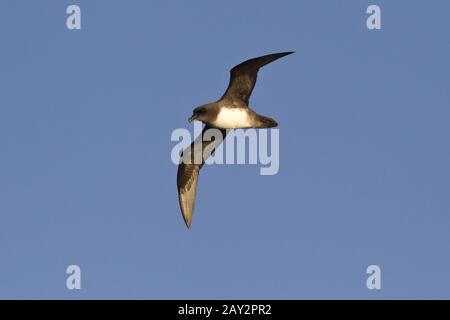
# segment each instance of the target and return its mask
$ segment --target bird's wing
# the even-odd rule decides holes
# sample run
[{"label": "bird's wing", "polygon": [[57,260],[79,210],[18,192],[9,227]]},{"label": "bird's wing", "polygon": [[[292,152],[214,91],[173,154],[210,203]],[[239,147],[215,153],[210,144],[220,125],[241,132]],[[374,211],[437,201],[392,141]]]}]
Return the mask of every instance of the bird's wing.
[{"label": "bird's wing", "polygon": [[188,228],[190,228],[194,209],[199,175],[199,172],[203,165],[205,160],[203,155],[206,149],[206,154],[209,155],[216,149],[225,138],[226,134],[226,130],[213,129],[219,131],[222,135],[222,140],[203,141],[195,147],[197,141],[203,137],[205,132],[211,128],[206,125],[200,136],[185,150],[183,152],[180,163],[178,167],[177,178],[177,182],[179,201],[180,206],[184,220]]},{"label": "bird's wing", "polygon": [[178,191],[179,203],[182,213],[184,220],[188,228],[190,228],[192,220],[193,211],[194,211],[197,188],[200,166],[195,164],[188,164],[180,163],[178,167],[177,180]]},{"label": "bird's wing", "polygon": [[250,96],[256,83],[258,70],[263,66],[273,61],[285,56],[294,53],[292,52],[284,52],[282,53],[270,54],[248,60],[234,67],[230,71],[230,81],[227,89],[221,99],[230,99],[232,100],[237,99],[242,101],[248,105]]}]

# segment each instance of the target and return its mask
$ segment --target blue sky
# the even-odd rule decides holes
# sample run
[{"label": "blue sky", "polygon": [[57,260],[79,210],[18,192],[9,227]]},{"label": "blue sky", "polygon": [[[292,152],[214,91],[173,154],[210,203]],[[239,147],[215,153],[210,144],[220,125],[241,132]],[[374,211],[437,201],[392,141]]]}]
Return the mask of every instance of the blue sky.
[{"label": "blue sky", "polygon": [[[397,298],[450,298],[450,152],[448,140],[450,133],[450,54],[448,1],[256,1],[58,1],[1,1],[0,10],[0,298],[42,298],[81,299],[96,298],[155,299],[250,298],[257,299],[352,298],[366,299]],[[206,166],[202,172],[192,230],[187,230],[181,217],[176,193],[176,167],[170,160],[172,130],[193,127],[186,122],[194,107],[220,98],[228,83],[228,69],[246,59],[269,53],[295,49],[296,53],[263,68],[250,103],[257,112],[277,119],[280,131],[280,172],[275,176],[261,176],[256,165]],[[77,263],[82,269],[82,290],[66,290],[66,266]],[[377,3],[382,9],[382,30],[371,31],[366,28],[366,7]],[[65,27],[67,5],[78,4],[82,12],[82,30],[70,31]],[[373,263],[382,269],[382,290],[366,289],[366,268]]]}]

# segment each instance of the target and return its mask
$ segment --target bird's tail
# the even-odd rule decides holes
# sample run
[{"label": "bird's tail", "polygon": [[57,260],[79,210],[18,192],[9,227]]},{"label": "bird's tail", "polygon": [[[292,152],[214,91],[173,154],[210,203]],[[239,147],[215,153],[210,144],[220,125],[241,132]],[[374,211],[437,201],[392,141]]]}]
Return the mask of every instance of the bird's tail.
[{"label": "bird's tail", "polygon": [[266,117],[259,115],[259,123],[258,127],[261,128],[270,128],[277,127],[278,125],[277,121],[274,120],[274,119],[267,117]]}]

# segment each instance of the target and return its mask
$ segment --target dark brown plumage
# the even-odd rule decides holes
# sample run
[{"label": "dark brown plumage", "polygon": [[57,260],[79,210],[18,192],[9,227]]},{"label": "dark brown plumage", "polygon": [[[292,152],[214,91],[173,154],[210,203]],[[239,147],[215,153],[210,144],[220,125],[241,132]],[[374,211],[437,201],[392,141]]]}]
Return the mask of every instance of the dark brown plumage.
[{"label": "dark brown plumage", "polygon": [[[215,129],[219,130],[218,134],[221,134],[222,138],[219,142],[219,140],[206,141],[202,139],[206,131],[213,128],[206,125],[200,136],[195,140],[198,141],[202,141],[197,149],[195,147],[195,141],[184,151],[183,152],[180,163],[178,167],[177,177],[177,181],[179,200],[179,204],[182,211],[183,217],[187,227],[190,228],[192,220],[193,211],[194,211],[199,172],[205,162],[206,158],[203,157],[204,151],[208,149],[208,154],[212,154],[221,142],[225,138],[227,133],[226,130]],[[200,163],[196,163],[196,159],[200,159]],[[190,163],[184,163],[183,158],[184,160]]]},{"label": "dark brown plumage", "polygon": [[236,66],[230,70],[230,80],[228,88],[220,100],[242,100],[248,107],[249,99],[256,83],[258,70],[265,65],[270,63],[280,58],[293,53],[294,52],[285,52],[281,53],[271,54],[248,60]]}]

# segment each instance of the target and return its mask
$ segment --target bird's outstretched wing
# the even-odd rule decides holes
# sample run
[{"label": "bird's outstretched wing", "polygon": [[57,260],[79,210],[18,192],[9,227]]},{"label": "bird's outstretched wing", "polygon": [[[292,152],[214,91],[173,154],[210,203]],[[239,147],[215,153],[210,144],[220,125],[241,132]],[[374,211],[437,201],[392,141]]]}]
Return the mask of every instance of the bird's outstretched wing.
[{"label": "bird's outstretched wing", "polygon": [[[177,182],[179,201],[180,206],[184,220],[188,228],[191,226],[196,197],[199,172],[208,156],[212,154],[215,150],[225,138],[226,134],[226,130],[213,129],[206,125],[201,134],[188,148],[184,150],[178,167],[177,178]],[[222,139],[218,140],[211,139],[210,141],[206,141],[203,139],[205,132],[210,129],[219,131],[215,133],[222,135]]]},{"label": "bird's outstretched wing", "polygon": [[221,99],[228,99],[233,100],[237,99],[242,101],[248,105],[250,96],[256,83],[258,70],[263,66],[285,56],[294,53],[292,52],[284,52],[282,53],[278,53],[266,55],[248,60],[234,67],[230,71],[230,81],[227,90]]}]

